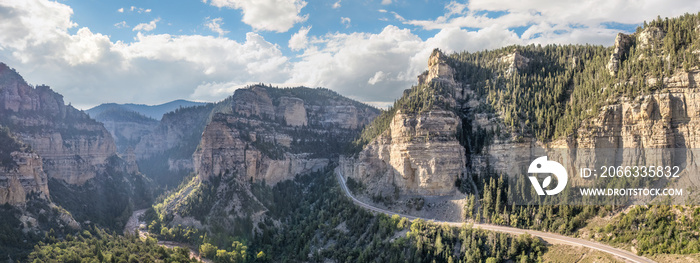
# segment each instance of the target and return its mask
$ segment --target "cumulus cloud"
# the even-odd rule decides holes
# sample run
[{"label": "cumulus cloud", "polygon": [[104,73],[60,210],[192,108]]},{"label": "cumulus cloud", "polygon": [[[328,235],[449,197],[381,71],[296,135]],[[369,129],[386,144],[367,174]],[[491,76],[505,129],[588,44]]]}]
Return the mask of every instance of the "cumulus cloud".
[{"label": "cumulus cloud", "polygon": [[200,89],[195,95],[194,89],[204,83],[232,83],[247,84],[254,80],[282,83],[288,78],[288,60],[275,44],[270,43],[257,33],[248,33],[242,42],[212,36],[155,34],[145,35],[139,32],[133,42],[112,41],[108,36],[93,32],[86,27],[80,28],[73,34],[68,30],[77,26],[71,20],[72,10],[64,4],[41,0],[0,2],[0,13],[9,15],[0,17],[0,57],[2,61],[15,68],[31,83],[46,83],[65,96],[67,101],[78,107],[89,107],[104,102],[160,103],[180,98],[198,99],[214,97]]},{"label": "cumulus cloud", "polygon": [[333,4],[332,7],[334,9],[340,8],[341,6],[341,0],[339,0]]},{"label": "cumulus cloud", "polygon": [[383,5],[388,5],[392,3],[392,0],[382,0],[381,3]]},{"label": "cumulus cloud", "polygon": [[[559,41],[566,43],[577,43],[608,44],[610,39],[614,37],[619,31],[608,29],[605,23],[638,24],[642,22],[640,18],[654,19],[658,14],[662,17],[679,15],[691,10],[696,10],[700,8],[700,2],[688,0],[675,1],[670,5],[668,1],[656,0],[624,1],[596,0],[592,1],[560,1],[538,0],[513,1],[503,0],[474,0],[467,3],[451,2],[445,5],[445,14],[432,20],[408,20],[403,23],[421,27],[426,30],[453,28],[485,28],[494,25],[498,25],[504,28],[527,27],[527,34],[523,34],[523,38],[530,39],[529,43],[555,43]],[[488,16],[489,12],[500,12],[494,16]]]},{"label": "cumulus cloud", "polygon": [[[425,48],[425,44],[422,40],[407,29],[401,29],[392,25],[385,27],[379,34],[359,33],[346,34],[338,33],[314,39],[315,46],[307,48],[305,53],[301,56],[302,60],[293,64],[289,83],[300,83],[312,87],[329,87],[343,94],[362,101],[384,102],[393,101],[402,90],[409,87],[411,82],[415,82],[415,72],[408,72],[411,59],[416,53]],[[426,68],[427,62],[423,61],[422,71]],[[373,78],[374,86],[368,83]]]},{"label": "cumulus cloud", "polygon": [[238,0],[211,0],[209,3],[213,6],[240,9],[243,14],[242,22],[249,25],[256,30],[267,31],[286,32],[296,24],[307,20],[308,16],[304,16],[300,15],[301,9],[308,3],[300,0],[258,0],[254,1]]},{"label": "cumulus cloud", "polygon": [[292,35],[288,43],[288,47],[294,51],[296,51],[304,49],[308,46],[308,36],[307,36],[311,28],[312,27],[302,27],[298,32]]},{"label": "cumulus cloud", "polygon": [[151,31],[155,29],[156,29],[157,25],[156,25],[160,20],[160,18],[156,18],[148,23],[141,23],[133,27],[135,28],[131,29],[134,31]]},{"label": "cumulus cloud", "polygon": [[208,21],[204,25],[211,30],[211,31],[216,33],[221,37],[230,31],[222,30],[221,25],[223,24],[223,20],[220,16],[219,18],[209,19],[210,18],[205,19]]},{"label": "cumulus cloud", "polygon": [[117,10],[119,13],[123,13],[124,12],[124,8],[120,8]]}]

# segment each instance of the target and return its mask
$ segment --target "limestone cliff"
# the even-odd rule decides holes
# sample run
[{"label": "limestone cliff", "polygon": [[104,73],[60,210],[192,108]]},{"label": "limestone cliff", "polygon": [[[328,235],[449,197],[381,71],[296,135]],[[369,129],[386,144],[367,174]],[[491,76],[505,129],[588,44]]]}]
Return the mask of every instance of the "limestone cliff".
[{"label": "limestone cliff", "polygon": [[116,154],[116,147],[110,134],[101,124],[91,119],[84,113],[63,102],[63,97],[53,91],[47,86],[30,87],[18,74],[3,64],[0,67],[0,122],[18,134],[22,141],[30,145],[34,151],[42,157],[44,170],[49,177],[60,179],[72,184],[81,184],[92,178],[103,169],[107,158]]},{"label": "limestone cliff", "polygon": [[463,175],[465,167],[465,156],[464,149],[455,138],[455,132],[461,124],[461,120],[452,111],[438,110],[415,114],[405,114],[397,112],[391,123],[390,128],[361,151],[356,159],[352,158],[342,159],[341,166],[344,176],[351,177],[364,183],[371,193],[382,193],[389,196],[397,186],[404,194],[427,195],[443,195],[453,193],[455,180]]},{"label": "limestone cliff", "polygon": [[200,106],[182,108],[175,111],[164,114],[161,120],[151,132],[141,137],[134,150],[137,160],[144,161],[153,157],[164,156],[163,159],[167,160],[167,170],[173,171],[184,170],[192,171],[194,166],[192,162],[192,155],[200,141],[201,135],[212,111],[214,104],[207,104]]},{"label": "limestone cliff", "polygon": [[607,65],[607,68],[610,74],[614,76],[618,72],[621,61],[625,59],[630,47],[634,42],[633,38],[630,36],[622,33],[618,33],[615,40],[614,47],[613,51],[610,57],[610,59]]},{"label": "limestone cliff", "polygon": [[40,198],[47,199],[49,195],[48,183],[48,179],[42,168],[42,160],[37,154],[32,152],[16,139],[6,129],[0,132],[0,140],[2,143],[2,149],[0,149],[0,155],[2,155],[2,164],[0,167],[0,204],[23,205],[27,202],[27,196],[31,194],[35,194]]},{"label": "limestone cliff", "polygon": [[158,121],[154,119],[149,118],[134,111],[130,111],[126,109],[116,108],[114,109],[108,109],[97,114],[94,119],[102,123],[107,130],[113,137],[119,153],[124,154],[129,148],[134,149],[143,137],[151,133],[158,126]]},{"label": "limestone cliff", "polygon": [[530,61],[530,59],[521,55],[520,52],[516,51],[500,58],[499,57],[499,62],[504,63],[508,65],[508,67],[506,70],[506,75],[510,75],[515,73],[519,70],[523,69],[527,66]]},{"label": "limestone cliff", "polygon": [[[22,206],[25,202],[36,201],[42,205],[65,211],[54,214],[64,218],[59,221],[70,222],[73,227],[79,227],[73,217],[81,222],[91,222],[107,228],[121,229],[132,208],[144,205],[151,197],[148,182],[139,172],[133,161],[126,162],[117,156],[114,142],[111,135],[102,124],[92,119],[85,113],[65,104],[62,96],[44,85],[32,87],[18,74],[4,64],[0,64],[0,124],[5,131],[0,136],[0,200]],[[39,222],[45,226],[45,222]]]},{"label": "limestone cliff", "polygon": [[[210,119],[201,136],[201,140],[194,155],[194,167],[197,175],[185,187],[157,206],[157,210],[171,219],[170,223],[188,225],[199,227],[206,224],[208,220],[214,220],[228,229],[241,228],[239,219],[246,218],[257,221],[265,217],[266,205],[252,193],[260,190],[263,184],[271,186],[300,174],[304,174],[323,169],[337,157],[356,136],[360,129],[378,115],[379,110],[341,96],[331,90],[300,87],[280,89],[267,86],[257,85],[235,91],[234,95],[216,104]],[[200,204],[201,200],[212,200]]]},{"label": "limestone cliff", "polygon": [[466,161],[465,150],[457,138],[457,132],[462,126],[461,117],[451,109],[462,102],[465,92],[461,85],[454,81],[454,69],[448,65],[446,56],[436,49],[429,59],[427,72],[419,76],[419,86],[405,93],[404,97],[409,97],[413,94],[433,94],[433,86],[445,87],[443,91],[427,97],[438,97],[435,105],[429,106],[420,111],[397,109],[390,122],[389,127],[354,157],[341,159],[341,170],[344,176],[353,178],[363,183],[371,194],[391,195],[396,190],[408,195],[445,195],[453,193],[455,181],[464,175]]},{"label": "limestone cliff", "polygon": [[195,172],[205,180],[211,176],[234,175],[259,181],[263,180],[269,184],[292,178],[297,174],[317,170],[327,165],[330,157],[337,154],[341,149],[340,145],[353,139],[355,132],[374,118],[378,110],[342,97],[328,90],[317,90],[305,88],[279,89],[262,86],[254,86],[249,88],[237,90],[233,96],[221,104],[204,131],[200,145],[194,156]]}]

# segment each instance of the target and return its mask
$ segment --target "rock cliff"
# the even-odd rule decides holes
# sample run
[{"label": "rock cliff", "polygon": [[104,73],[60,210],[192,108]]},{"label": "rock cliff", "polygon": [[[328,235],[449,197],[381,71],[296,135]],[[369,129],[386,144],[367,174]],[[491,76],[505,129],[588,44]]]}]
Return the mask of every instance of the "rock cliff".
[{"label": "rock cliff", "polygon": [[456,180],[464,175],[466,161],[465,150],[458,140],[457,132],[462,126],[461,118],[452,110],[464,93],[462,86],[454,81],[454,69],[448,65],[446,56],[436,49],[429,58],[428,71],[419,77],[419,85],[413,89],[431,89],[430,83],[434,82],[445,87],[444,93],[437,95],[444,103],[444,107],[432,106],[420,112],[406,112],[399,108],[391,119],[389,127],[354,157],[341,159],[341,170],[344,176],[350,177],[364,184],[372,195],[390,195],[397,190],[406,195],[447,195],[455,192],[454,184]]},{"label": "rock cliff", "polygon": [[523,69],[527,66],[530,61],[530,59],[521,55],[520,52],[516,51],[512,53],[503,57],[499,58],[499,62],[504,63],[508,65],[508,67],[506,70],[506,75],[510,75],[518,71]]},{"label": "rock cliff", "polygon": [[[139,172],[131,157],[128,163],[116,155],[116,147],[111,135],[102,124],[92,119],[85,113],[65,104],[62,96],[43,85],[32,87],[16,72],[4,64],[0,64],[0,124],[3,130],[0,135],[0,201],[22,206],[25,202],[37,201],[39,206],[47,206],[57,210],[67,209],[70,213],[64,212],[50,213],[63,218],[58,221],[70,222],[71,227],[79,227],[73,216],[81,222],[91,222],[107,228],[119,229],[123,228],[121,217],[129,215],[134,206],[143,206],[151,197],[148,182]],[[47,222],[40,222],[45,228]],[[28,212],[29,206],[22,213]]]},{"label": "rock cliff", "polygon": [[235,94],[220,106],[205,129],[199,147],[194,156],[195,172],[205,180],[212,176],[233,175],[273,184],[291,178],[295,175],[321,169],[327,165],[330,157],[338,154],[342,147],[338,147],[352,140],[355,133],[377,115],[378,110],[342,97],[328,90],[317,90],[305,88],[279,89],[262,86],[254,86],[249,88],[237,90]]},{"label": "rock cliff", "polygon": [[42,160],[37,154],[26,151],[16,151],[11,153],[12,160],[16,164],[4,166],[0,168],[0,204],[8,203],[11,205],[22,205],[26,203],[28,194],[34,193],[38,194],[40,198],[48,198],[49,194],[48,183],[47,177],[42,168]]},{"label": "rock cliff", "polygon": [[213,220],[229,229],[241,228],[241,218],[256,220],[264,218],[266,200],[259,200],[259,195],[265,185],[271,186],[300,174],[304,174],[323,169],[342,153],[363,127],[379,114],[379,110],[341,96],[327,89],[312,89],[303,87],[279,89],[267,86],[257,85],[235,91],[234,95],[216,104],[209,121],[201,136],[201,140],[194,155],[194,166],[197,176],[164,203],[157,206],[158,211],[171,219],[170,223],[199,227]]},{"label": "rock cliff", "polygon": [[168,170],[174,170],[187,169],[192,170],[193,166],[191,156],[200,140],[202,133],[214,106],[212,103],[206,105],[183,108],[164,114],[161,120],[151,132],[143,136],[139,141],[134,150],[137,160],[144,160],[156,156],[161,155],[170,150],[175,149],[182,149],[176,153],[167,155],[169,162]]},{"label": "rock cliff", "polygon": [[657,27],[648,27],[641,32],[637,35],[636,40],[639,45],[638,48],[641,49],[649,48],[656,49],[659,45],[661,40],[665,37],[666,33],[661,28]]},{"label": "rock cliff", "polygon": [[634,39],[630,36],[622,33],[618,33],[616,37],[612,54],[611,53],[610,59],[607,65],[607,68],[611,75],[615,75],[618,72],[621,61],[625,59],[630,47],[634,44]]},{"label": "rock cliff", "polygon": [[101,124],[91,119],[84,113],[63,102],[63,97],[46,86],[31,87],[15,72],[3,64],[0,68],[0,122],[19,135],[22,141],[30,145],[34,151],[42,157],[44,170],[49,177],[60,179],[72,184],[81,184],[95,176],[97,172],[103,170],[107,158],[116,154],[116,147],[110,134]]},{"label": "rock cliff", "polygon": [[119,153],[122,154],[126,153],[128,149],[134,149],[143,137],[149,134],[157,127],[159,122],[157,120],[146,117],[134,111],[130,111],[126,109],[116,108],[114,109],[109,109],[101,112],[94,117],[94,119],[102,123],[107,130],[113,137]]}]

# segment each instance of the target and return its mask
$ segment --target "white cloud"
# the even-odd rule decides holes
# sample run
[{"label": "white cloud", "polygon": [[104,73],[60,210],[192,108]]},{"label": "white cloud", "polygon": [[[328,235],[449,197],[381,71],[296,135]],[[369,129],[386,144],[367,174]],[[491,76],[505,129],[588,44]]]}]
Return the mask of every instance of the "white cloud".
[{"label": "white cloud", "polygon": [[347,17],[341,17],[341,24],[345,25],[346,28],[349,28],[351,25],[351,19]]},{"label": "white cloud", "polygon": [[157,25],[156,25],[160,20],[160,18],[156,18],[148,23],[141,23],[133,27],[135,28],[131,29],[134,31],[151,31],[155,29],[156,29]]},{"label": "white cloud", "polygon": [[[691,10],[700,9],[700,2],[688,0],[673,1],[651,0],[629,1],[598,0],[590,1],[562,1],[540,0],[511,1],[506,0],[472,0],[465,4],[455,2],[451,2],[445,5],[445,14],[432,20],[410,20],[403,23],[421,27],[426,30],[453,28],[486,28],[498,24],[501,28],[530,27],[522,37],[528,39],[533,38],[527,43],[576,43],[609,44],[619,30],[609,30],[604,23],[613,22],[625,24],[637,24],[642,23],[644,19],[650,20],[657,17],[676,16]],[[486,13],[495,11],[504,12],[500,16],[488,17]]]},{"label": "white cloud", "polygon": [[160,103],[179,98],[200,99],[221,99],[226,96],[215,98],[202,87],[194,89],[204,83],[236,83],[243,84],[262,81],[281,83],[288,79],[289,62],[276,45],[268,42],[261,36],[255,33],[248,33],[244,42],[210,36],[190,35],[175,36],[166,34],[143,35],[139,32],[133,42],[111,41],[108,36],[93,32],[85,26],[72,35],[69,30],[77,25],[71,21],[72,10],[64,4],[42,0],[20,1],[0,2],[0,14],[11,14],[0,16],[0,57],[2,61],[15,68],[31,83],[45,83],[51,85],[53,89],[65,96],[66,101],[78,107],[89,107],[104,102]]},{"label": "white cloud", "polygon": [[123,13],[124,12],[124,8],[120,8],[117,10],[119,13]]},{"label": "white cloud", "polygon": [[310,31],[311,27],[302,27],[298,32],[292,35],[288,43],[289,48],[293,50],[294,51],[296,51],[304,49],[308,46],[308,32]]},{"label": "white cloud", "polygon": [[207,23],[206,21],[205,26],[211,30],[211,31],[216,33],[221,37],[230,31],[223,30],[220,25],[223,25],[223,19],[220,17],[218,18],[211,19],[207,18]]},{"label": "white cloud", "polygon": [[381,4],[384,5],[388,5],[392,3],[392,0],[382,0]]},{"label": "white cloud", "polygon": [[339,0],[333,4],[332,7],[334,9],[340,8],[341,6],[341,0]]},{"label": "white cloud", "polygon": [[127,21],[122,21],[118,23],[115,23],[114,25],[115,27],[120,28],[127,28],[129,27],[127,23],[125,22]]},{"label": "white cloud", "polygon": [[[310,46],[301,57],[301,61],[294,63],[288,83],[300,83],[310,87],[326,87],[331,88],[347,96],[364,101],[387,102],[393,101],[403,89],[410,87],[411,83],[415,82],[415,75],[421,72],[406,72],[410,70],[411,59],[416,53],[425,48],[425,43],[417,36],[413,34],[407,29],[402,29],[392,25],[385,27],[379,34],[359,33],[346,34],[340,33],[327,35],[321,38],[314,38],[311,42],[315,46]],[[421,65],[421,71],[425,69],[428,52]],[[376,81],[373,86],[367,83],[373,77]]]},{"label": "white cloud", "polygon": [[243,16],[242,21],[256,30],[282,32],[286,32],[296,24],[307,20],[308,16],[300,16],[301,9],[308,4],[304,1],[298,0],[258,0],[254,1],[238,0],[211,0],[210,3],[212,6],[238,9],[242,10]]},{"label": "white cloud", "polygon": [[385,13],[389,12],[388,11],[384,9],[379,9],[378,12]]},{"label": "white cloud", "polygon": [[369,79],[367,83],[371,85],[374,85],[379,82],[384,80],[386,76],[383,71],[377,71],[374,76]]},{"label": "white cloud", "polygon": [[[129,10],[130,12],[134,12],[134,11],[138,13],[148,13],[152,12],[152,9],[147,9],[134,6],[130,6]],[[121,8],[117,11],[121,13],[125,11],[124,8]]]},{"label": "white cloud", "polygon": [[391,13],[394,15],[395,19],[396,19],[403,22],[404,20],[405,22],[405,19],[397,13],[392,11]]}]

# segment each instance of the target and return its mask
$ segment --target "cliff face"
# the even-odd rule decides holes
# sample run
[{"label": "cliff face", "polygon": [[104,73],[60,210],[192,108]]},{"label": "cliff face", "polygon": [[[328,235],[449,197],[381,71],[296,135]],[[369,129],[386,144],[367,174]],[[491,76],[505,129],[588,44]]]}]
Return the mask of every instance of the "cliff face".
[{"label": "cliff face", "polygon": [[157,206],[158,213],[164,213],[173,225],[179,224],[200,227],[208,222],[216,222],[228,229],[241,228],[239,219],[247,218],[256,222],[266,217],[266,200],[259,200],[254,192],[260,193],[262,184],[273,185],[292,178],[296,175],[321,170],[337,157],[356,136],[362,127],[378,115],[379,110],[346,98],[326,89],[294,88],[281,89],[264,86],[254,86],[238,90],[230,97],[214,106],[211,118],[201,136],[201,140],[193,157],[196,177],[164,203]]},{"label": "cliff face", "polygon": [[136,147],[143,137],[149,134],[157,127],[158,123],[155,119],[151,119],[136,112],[123,109],[113,109],[104,111],[94,116],[95,119],[103,124],[105,128],[112,136],[115,142],[118,152],[122,154],[126,153],[128,149],[132,149]]},{"label": "cliff face", "polygon": [[20,136],[21,140],[30,145],[34,151],[42,157],[44,170],[49,177],[60,179],[72,184],[81,184],[95,176],[97,172],[103,169],[107,158],[116,154],[116,147],[111,136],[101,124],[91,119],[84,113],[64,104],[62,96],[54,92],[47,86],[39,86],[32,88],[16,73],[3,64],[0,68],[0,116],[1,123],[8,127]]},{"label": "cliff face", "polygon": [[[0,141],[0,201],[22,206],[25,202],[36,201],[44,205],[55,207],[60,205],[71,213],[59,213],[63,221],[71,221],[71,227],[80,227],[71,216],[81,221],[89,221],[107,228],[122,229],[124,221],[121,217],[128,216],[134,206],[143,206],[151,197],[148,187],[149,182],[139,173],[132,158],[126,162],[116,155],[116,147],[112,137],[102,124],[90,118],[87,114],[68,105],[64,105],[63,97],[46,86],[30,87],[22,77],[4,64],[0,64],[0,123],[2,127]],[[22,213],[28,212],[29,206]]]},{"label": "cliff face", "polygon": [[[465,150],[457,138],[457,132],[462,126],[461,118],[451,110],[438,107],[434,107],[425,111],[406,113],[400,110],[395,113],[387,130],[370,143],[354,158],[342,158],[341,163],[341,170],[344,176],[360,181],[372,194],[391,195],[397,188],[402,194],[413,195],[447,195],[455,192],[455,181],[464,175],[466,161]],[[421,85],[433,82],[439,82],[447,87],[446,97],[441,98],[449,108],[460,104],[465,92],[463,87],[454,81],[454,70],[448,65],[444,53],[435,50],[429,60],[427,73],[418,77]]]},{"label": "cliff face", "polygon": [[628,52],[629,48],[634,42],[633,38],[630,36],[622,33],[618,33],[615,40],[613,52],[611,56],[607,65],[607,68],[610,74],[614,76],[618,72],[621,61],[624,59]]},{"label": "cliff face", "polygon": [[0,204],[8,203],[12,205],[22,205],[26,203],[27,194],[33,193],[37,193],[40,197],[45,198],[49,197],[48,179],[42,168],[42,160],[37,154],[25,151],[16,151],[11,153],[12,160],[17,165],[4,166],[0,168]]},{"label": "cliff face", "polygon": [[282,180],[293,178],[295,174],[305,173],[323,168],[328,164],[330,158],[341,150],[339,146],[352,140],[357,129],[365,125],[377,115],[377,110],[331,93],[326,90],[316,90],[305,88],[281,89],[259,86],[239,90],[225,102],[218,113],[214,114],[211,121],[205,128],[200,145],[194,156],[195,170],[199,176],[205,180],[212,176],[234,175],[274,184]]},{"label": "cliff face", "polygon": [[364,183],[368,190],[373,193],[392,194],[395,186],[406,194],[427,195],[444,195],[454,192],[454,187],[455,180],[463,175],[465,167],[465,158],[464,149],[455,138],[455,132],[462,122],[452,111],[436,110],[418,114],[405,114],[398,112],[392,121],[389,129],[361,151],[356,159],[346,157],[341,163],[341,168],[344,176],[351,177]]},{"label": "cliff face", "polygon": [[[192,162],[192,154],[200,140],[201,135],[213,108],[213,104],[185,108],[172,112],[164,114],[160,122],[147,134],[141,137],[134,150],[137,160],[143,160],[165,154],[168,161],[168,170],[172,171],[183,170],[187,170],[192,171],[194,166]],[[177,149],[176,152],[166,153],[168,150]]]},{"label": "cliff face", "polygon": [[[252,122],[246,118],[228,117],[219,114],[214,117],[202,136],[201,147],[194,155],[196,172],[202,179],[207,180],[212,176],[225,175],[235,175],[260,181],[264,180],[267,184],[274,184],[282,180],[293,178],[294,175],[320,169],[329,163],[327,158],[308,158],[309,154],[300,154],[284,153],[273,160],[269,154],[257,149],[267,143],[270,148],[274,141],[283,145],[290,145],[292,138],[285,134],[258,134],[264,130],[265,124],[261,122]],[[229,127],[229,124],[248,125],[256,127],[252,133]],[[263,140],[271,139],[273,142],[263,142],[258,144],[258,139]]]}]

